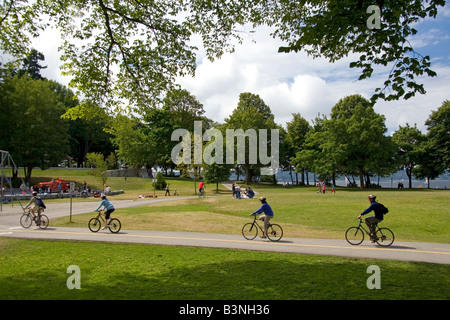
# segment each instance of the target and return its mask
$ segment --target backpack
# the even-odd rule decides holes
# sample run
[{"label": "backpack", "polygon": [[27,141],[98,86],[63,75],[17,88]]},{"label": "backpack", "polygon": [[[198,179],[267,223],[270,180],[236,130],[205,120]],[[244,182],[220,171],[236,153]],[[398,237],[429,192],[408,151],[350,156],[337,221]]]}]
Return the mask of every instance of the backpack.
[{"label": "backpack", "polygon": [[379,204],[380,212],[384,215],[388,213],[389,212],[388,208],[383,205],[384,204],[378,203]]},{"label": "backpack", "polygon": [[46,207],[43,201],[40,197],[37,197],[38,205],[43,208],[46,209]]}]

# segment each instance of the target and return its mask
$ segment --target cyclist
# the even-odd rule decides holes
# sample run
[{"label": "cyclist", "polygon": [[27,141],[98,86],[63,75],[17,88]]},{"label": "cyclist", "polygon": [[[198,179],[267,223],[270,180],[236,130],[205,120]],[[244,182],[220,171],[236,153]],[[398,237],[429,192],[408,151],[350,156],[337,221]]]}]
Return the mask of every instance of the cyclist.
[{"label": "cyclist", "polygon": [[101,202],[95,211],[99,211],[99,209],[103,206],[106,211],[105,216],[106,223],[104,227],[101,229],[103,230],[109,227],[110,216],[112,212],[116,211],[115,210],[114,206],[111,203],[106,197],[107,196],[103,195],[101,197],[102,201]]},{"label": "cyclist", "polygon": [[34,221],[36,218],[36,214],[34,213],[38,213],[37,214],[40,219],[41,212],[45,209],[39,205],[39,200],[37,196],[37,192],[33,190],[32,195],[32,196],[29,202],[24,208],[25,209],[26,209],[30,207],[30,212],[32,213],[33,219]]},{"label": "cyclist", "polygon": [[360,214],[357,218],[360,219],[369,212],[374,211],[375,215],[371,217],[367,217],[365,220],[366,225],[369,227],[371,240],[375,242],[375,224],[382,221],[383,219],[383,214],[379,205],[376,201],[376,196],[374,195],[369,195],[368,199],[369,199],[370,204],[369,208],[368,208]]},{"label": "cyclist", "polygon": [[205,186],[205,185],[202,179],[199,184],[199,194],[202,194],[204,190]]},{"label": "cyclist", "polygon": [[265,197],[260,197],[259,199],[261,202],[261,207],[251,214],[249,215],[255,215],[260,214],[264,212],[264,215],[259,219],[264,222],[264,232],[262,237],[260,238],[266,238],[270,220],[274,215],[273,211],[267,201]]}]

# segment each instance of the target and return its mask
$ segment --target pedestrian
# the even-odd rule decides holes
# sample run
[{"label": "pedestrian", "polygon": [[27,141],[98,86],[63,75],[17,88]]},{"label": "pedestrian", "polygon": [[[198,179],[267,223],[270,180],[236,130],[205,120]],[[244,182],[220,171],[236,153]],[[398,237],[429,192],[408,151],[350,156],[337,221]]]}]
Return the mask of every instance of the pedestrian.
[{"label": "pedestrian", "polygon": [[169,184],[166,184],[165,192],[165,196],[168,196],[166,195],[170,196]]}]

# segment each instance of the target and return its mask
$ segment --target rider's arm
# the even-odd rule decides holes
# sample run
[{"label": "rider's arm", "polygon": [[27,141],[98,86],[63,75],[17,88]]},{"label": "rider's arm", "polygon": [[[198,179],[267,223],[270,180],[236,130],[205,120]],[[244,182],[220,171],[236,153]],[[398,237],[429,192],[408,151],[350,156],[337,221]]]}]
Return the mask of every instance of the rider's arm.
[{"label": "rider's arm", "polygon": [[95,211],[98,211],[104,204],[104,200],[102,200],[102,201],[99,205]]},{"label": "rider's arm", "polygon": [[250,215],[254,215],[261,214],[263,212],[264,208],[264,204],[262,205],[260,205],[262,206]]},{"label": "rider's arm", "polygon": [[358,218],[372,211],[373,209],[374,211],[374,204],[375,203],[371,204],[369,208],[368,208],[360,214]]},{"label": "rider's arm", "polygon": [[24,208],[29,208],[29,206],[33,204],[35,201],[35,197],[32,196],[32,197],[29,202]]}]

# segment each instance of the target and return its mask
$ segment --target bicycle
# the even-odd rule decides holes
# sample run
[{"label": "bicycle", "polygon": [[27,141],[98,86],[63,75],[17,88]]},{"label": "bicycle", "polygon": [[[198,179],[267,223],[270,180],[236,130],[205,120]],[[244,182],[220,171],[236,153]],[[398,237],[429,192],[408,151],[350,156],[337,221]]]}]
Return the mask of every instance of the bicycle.
[{"label": "bicycle", "polygon": [[29,208],[27,213],[24,209],[24,212],[20,219],[20,223],[24,228],[28,228],[32,225],[33,221],[35,222],[36,226],[37,226],[41,229],[45,229],[48,227],[49,223],[49,218],[45,215],[44,214],[38,215],[34,217],[30,209]]},{"label": "bicycle", "polygon": [[206,197],[206,191],[203,189],[202,188],[199,192],[199,198],[204,197],[202,198]]},{"label": "bicycle", "polygon": [[[253,222],[244,224],[242,228],[242,234],[246,240],[253,240],[258,234],[258,228],[264,235],[264,231],[263,229],[257,222],[256,215],[254,215],[254,219]],[[269,226],[267,232],[267,236],[269,240],[274,242],[278,241],[282,238],[283,234],[283,230],[281,226],[277,224],[269,224]]]},{"label": "bicycle", "polygon": [[[363,226],[362,218],[360,219],[358,227],[352,227],[348,228],[345,234],[346,239],[349,244],[353,245],[357,245],[361,244],[364,240],[364,232],[370,237],[370,233]],[[394,236],[393,232],[389,229],[384,227],[380,228],[376,222],[375,225],[375,238],[372,240],[381,246],[386,247],[391,245],[394,241]]]},{"label": "bicycle", "polygon": [[[99,210],[98,213],[97,217],[91,218],[88,223],[88,226],[91,232],[97,232],[100,230],[102,223],[103,220],[103,224],[106,224],[106,220],[102,217],[105,216],[104,211],[105,210]],[[108,228],[109,228],[110,232],[114,233],[118,233],[119,232],[121,228],[121,224],[120,220],[116,218],[111,218],[110,221]]]}]

